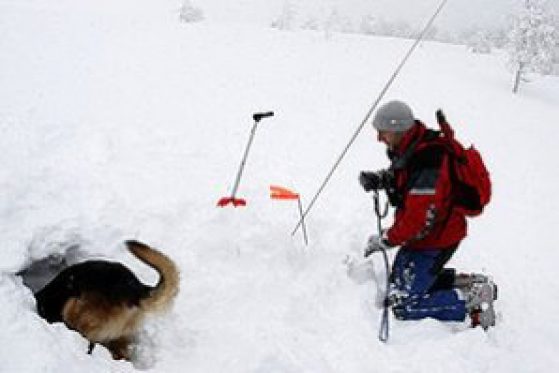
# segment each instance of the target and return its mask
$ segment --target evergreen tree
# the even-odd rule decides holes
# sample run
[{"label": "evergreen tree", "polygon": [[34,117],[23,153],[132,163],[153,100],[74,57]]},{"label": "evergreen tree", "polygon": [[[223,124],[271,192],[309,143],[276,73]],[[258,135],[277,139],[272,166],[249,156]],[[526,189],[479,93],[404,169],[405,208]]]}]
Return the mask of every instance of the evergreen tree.
[{"label": "evergreen tree", "polygon": [[547,9],[545,0],[524,0],[523,6],[512,20],[512,26],[509,36],[508,50],[509,54],[509,65],[513,70],[515,75],[514,79],[513,92],[517,93],[521,81],[526,81],[527,74],[532,73],[538,73],[545,74],[550,72],[552,68],[552,55],[557,31],[552,17]]}]

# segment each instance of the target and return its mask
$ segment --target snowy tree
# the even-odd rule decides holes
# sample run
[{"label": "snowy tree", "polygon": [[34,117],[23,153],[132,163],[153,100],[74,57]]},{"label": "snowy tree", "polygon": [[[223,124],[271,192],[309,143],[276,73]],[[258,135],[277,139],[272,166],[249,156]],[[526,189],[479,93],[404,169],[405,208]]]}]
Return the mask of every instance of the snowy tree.
[{"label": "snowy tree", "polygon": [[[403,20],[390,20],[388,21],[381,17],[376,17],[372,15],[365,15],[361,20],[359,28],[360,33],[371,35],[377,35],[407,38],[415,38],[419,35],[420,30],[411,26],[409,23]],[[424,39],[434,39],[435,35],[438,32],[432,26]]]},{"label": "snowy tree", "polygon": [[359,30],[360,33],[373,35],[377,33],[377,22],[376,18],[372,15],[368,14],[368,15],[363,16],[360,23]]},{"label": "snowy tree", "polygon": [[273,21],[271,26],[280,30],[291,30],[295,27],[296,19],[296,10],[292,0],[284,0],[281,13],[277,19]]},{"label": "snowy tree", "polygon": [[320,29],[320,23],[318,19],[314,16],[309,16],[305,22],[301,25],[301,28],[307,30],[311,30],[316,31]]},{"label": "snowy tree", "polygon": [[471,35],[467,42],[467,46],[469,50],[473,53],[482,54],[487,54],[491,52],[491,47],[492,45],[489,33],[479,30],[471,34]]},{"label": "snowy tree", "polygon": [[401,34],[398,29],[394,21],[388,21],[381,17],[381,18],[377,19],[376,26],[376,35],[391,36],[401,36]]},{"label": "snowy tree", "polygon": [[340,32],[345,33],[352,33],[356,32],[355,28],[352,21],[349,17],[342,15],[339,20],[339,28]]},{"label": "snowy tree", "polygon": [[502,49],[506,47],[507,43],[507,37],[508,31],[504,28],[496,28],[487,31],[487,35],[490,43],[492,47]]},{"label": "snowy tree", "polygon": [[[552,65],[553,63],[552,74],[558,76],[559,76],[559,27],[555,27],[555,44],[553,49],[552,58]],[[553,15],[554,19],[553,23],[556,25],[559,25],[559,15]]]},{"label": "snowy tree", "polygon": [[338,9],[334,7],[330,11],[323,23],[323,28],[325,35],[325,39],[330,39],[333,33],[333,32],[350,33],[354,33],[354,28],[351,19],[346,16],[338,11]]},{"label": "snowy tree", "polygon": [[467,46],[469,50],[475,53],[490,53],[492,49],[496,48],[498,49],[502,49],[506,47],[508,42],[508,36],[509,32],[507,29],[494,26],[489,28],[470,27],[456,32],[449,36],[446,40],[456,44],[462,44]]},{"label": "snowy tree", "polygon": [[509,54],[509,65],[513,70],[515,75],[514,79],[513,92],[517,93],[521,81],[527,81],[527,74],[532,73],[549,73],[552,69],[552,59],[553,49],[556,42],[556,27],[544,0],[524,0],[524,3],[518,14],[512,20],[512,26],[509,36],[508,50]]},{"label": "snowy tree", "polygon": [[340,21],[340,16],[336,8],[330,10],[330,12],[327,18],[325,19],[323,27],[326,39],[330,39],[332,35],[333,32],[338,30],[338,28]]},{"label": "snowy tree", "polygon": [[190,0],[184,0],[182,5],[180,9],[179,16],[180,20],[187,23],[203,21],[204,17],[203,12],[200,8],[196,7],[192,4]]}]

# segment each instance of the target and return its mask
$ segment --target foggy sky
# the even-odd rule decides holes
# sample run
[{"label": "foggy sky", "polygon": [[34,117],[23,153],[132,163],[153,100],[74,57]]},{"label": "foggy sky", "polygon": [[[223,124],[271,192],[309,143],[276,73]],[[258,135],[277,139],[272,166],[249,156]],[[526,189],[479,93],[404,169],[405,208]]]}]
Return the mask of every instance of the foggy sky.
[{"label": "foggy sky", "polygon": [[[299,15],[322,14],[327,13],[334,8],[342,15],[358,19],[365,14],[372,14],[387,20],[404,20],[415,26],[422,26],[440,4],[440,0],[290,0]],[[450,31],[458,31],[474,27],[491,28],[506,26],[508,17],[524,0],[449,0],[435,24],[438,29]],[[267,24],[279,14],[286,0],[190,0],[193,4],[203,9],[208,20],[227,21],[240,21]],[[559,1],[555,0],[547,1],[554,11],[559,12]]]}]

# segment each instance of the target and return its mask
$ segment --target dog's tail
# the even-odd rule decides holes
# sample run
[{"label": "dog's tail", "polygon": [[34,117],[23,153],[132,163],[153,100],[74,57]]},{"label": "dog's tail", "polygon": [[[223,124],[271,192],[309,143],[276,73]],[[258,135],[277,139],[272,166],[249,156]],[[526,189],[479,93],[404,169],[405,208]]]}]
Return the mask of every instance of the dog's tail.
[{"label": "dog's tail", "polygon": [[179,290],[179,272],[173,261],[168,257],[162,253],[140,242],[134,240],[130,240],[125,242],[129,251],[143,262],[156,270],[159,274],[160,278],[156,286],[151,289],[148,296],[141,300],[141,307],[148,312],[153,312],[163,310],[168,306],[177,294]]}]

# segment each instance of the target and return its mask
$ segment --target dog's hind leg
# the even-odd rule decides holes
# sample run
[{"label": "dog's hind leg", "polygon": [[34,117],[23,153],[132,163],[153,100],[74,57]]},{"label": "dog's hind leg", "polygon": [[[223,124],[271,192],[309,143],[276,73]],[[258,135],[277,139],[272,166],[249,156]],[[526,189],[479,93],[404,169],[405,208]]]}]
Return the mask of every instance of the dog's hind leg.
[{"label": "dog's hind leg", "polygon": [[90,341],[89,343],[88,352],[86,353],[91,354],[92,354],[93,350],[95,346],[95,343]]}]

